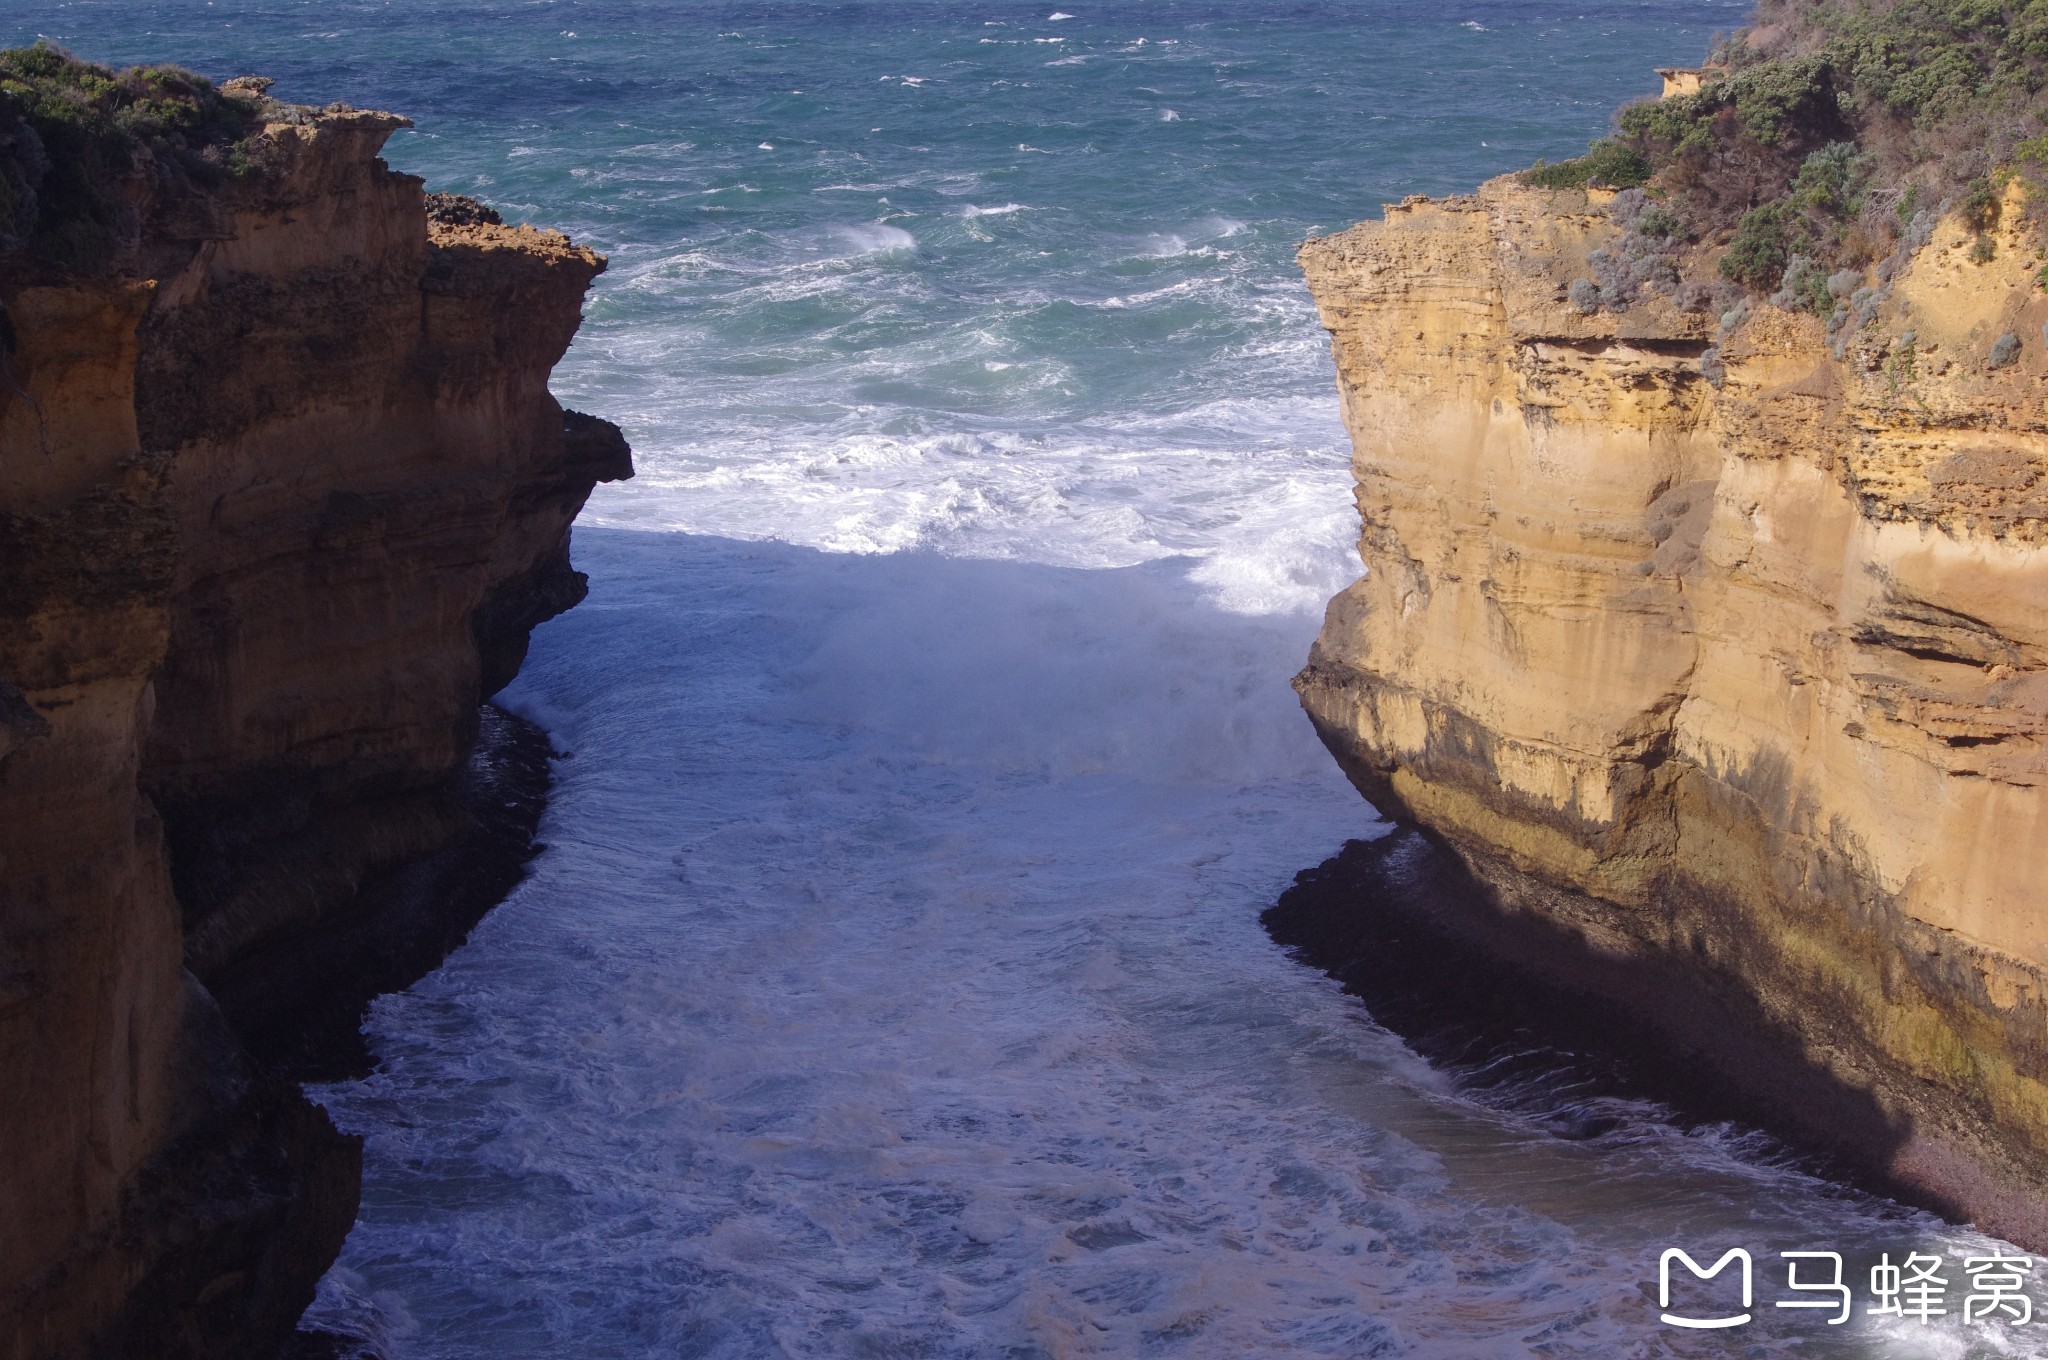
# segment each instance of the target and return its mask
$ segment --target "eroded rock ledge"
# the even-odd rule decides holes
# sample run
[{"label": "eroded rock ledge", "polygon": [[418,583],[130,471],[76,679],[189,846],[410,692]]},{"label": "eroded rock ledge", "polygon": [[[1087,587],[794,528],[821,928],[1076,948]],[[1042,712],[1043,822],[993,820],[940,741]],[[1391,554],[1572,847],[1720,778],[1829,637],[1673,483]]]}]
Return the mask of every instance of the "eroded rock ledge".
[{"label": "eroded rock ledge", "polygon": [[[287,959],[331,1008],[366,954],[352,946],[321,958],[362,889],[458,842],[472,829],[462,772],[478,737],[479,704],[517,672],[531,627],[581,599],[586,582],[569,564],[569,525],[596,481],[631,476],[630,455],[615,426],[561,410],[546,388],[603,259],[556,234],[446,211],[430,222],[419,180],[389,171],[377,153],[402,118],[271,105],[264,172],[198,214],[154,215],[126,265],[89,278],[0,268],[7,340],[0,394],[0,1075],[0,1357],[266,1355],[282,1343],[355,1217],[358,1150],[297,1094],[288,1063],[291,996],[265,976]],[[224,1015],[212,989],[243,999]]]},{"label": "eroded rock ledge", "polygon": [[1388,206],[1384,220],[1305,244],[1300,257],[1333,343],[1354,457],[1365,577],[1334,600],[1297,690],[1323,738],[1367,798],[1451,847],[1487,891],[1434,909],[1496,954],[1627,1006],[1683,1059],[1744,1087],[1795,1133],[1843,1152],[1912,1197],[2034,1247],[2048,1242],[2048,892],[2034,853],[2048,827],[2048,302],[2020,210],[2006,212],[1990,257],[1961,222],[1946,223],[1892,281],[1870,324],[1833,345],[1817,318],[1762,305],[1731,324],[1653,296],[1621,312],[1586,306],[1571,288],[1615,234],[1601,192],[1545,192],[1500,179],[1473,196]]}]

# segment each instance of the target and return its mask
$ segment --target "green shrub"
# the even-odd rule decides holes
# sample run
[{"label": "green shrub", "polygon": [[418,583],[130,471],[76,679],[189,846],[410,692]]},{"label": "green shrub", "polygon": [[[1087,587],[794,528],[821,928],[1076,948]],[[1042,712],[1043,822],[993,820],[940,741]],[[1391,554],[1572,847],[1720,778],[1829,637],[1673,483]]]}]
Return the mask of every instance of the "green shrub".
[{"label": "green shrub", "polygon": [[1790,305],[1826,319],[1833,315],[1837,302],[1828,286],[1829,271],[1820,262],[1808,261],[1785,281],[1785,289],[1790,295]]},{"label": "green shrub", "polygon": [[1729,246],[1717,267],[1724,277],[1758,291],[1766,291],[1777,287],[1799,242],[1795,236],[1794,224],[1797,220],[1789,202],[1778,201],[1752,209],[1741,218]]},{"label": "green shrub", "polygon": [[1980,233],[1988,231],[1997,224],[2001,209],[1999,194],[1988,179],[1980,178],[1970,183],[1959,207],[1961,216],[1973,230]]},{"label": "green shrub", "polygon": [[45,261],[67,269],[90,270],[103,266],[132,228],[132,205],[123,188],[136,184],[145,157],[151,172],[148,190],[161,197],[210,192],[236,173],[231,150],[250,138],[258,120],[257,102],[220,93],[206,78],[171,66],[138,67],[118,72],[73,58],[56,47],[41,45],[0,51],[0,134],[26,128],[34,145],[16,134],[0,152],[0,181],[6,184],[0,251],[32,247]]},{"label": "green shrub", "polygon": [[1838,217],[1852,217],[1861,211],[1871,158],[1859,152],[1854,142],[1838,141],[1829,144],[1807,156],[1801,165],[1793,185],[1792,202],[1800,211]]},{"label": "green shrub", "polygon": [[1624,138],[1664,160],[1713,151],[1724,138],[1744,138],[1766,149],[1790,145],[1811,129],[1831,125],[1839,118],[1833,90],[1833,64],[1824,54],[1788,60],[1765,62],[1706,84],[1699,93],[1637,103],[1622,110],[1618,122]]},{"label": "green shrub", "polygon": [[[1916,245],[1915,220],[1927,209],[1960,211],[1979,237],[1975,257],[1988,256],[2005,185],[2017,175],[2033,194],[2028,223],[2048,241],[2048,0],[1759,0],[1752,26],[1720,45],[1698,93],[1632,104],[1619,113],[1616,132],[1577,160],[1524,172],[1525,181],[1550,187],[1647,186],[1690,240],[1728,243],[1720,272],[1752,289],[1774,291],[1786,282],[1782,270],[1798,254],[1822,269],[1864,268],[1887,253]],[[1636,230],[1655,239],[1671,239],[1660,216]],[[1822,309],[1820,293],[1794,288],[1795,295]]]},{"label": "green shrub", "polygon": [[1636,220],[1635,229],[1640,235],[1653,239],[1668,240],[1679,235],[1682,229],[1681,220],[1668,208],[1660,204],[1651,204],[1642,211]]},{"label": "green shrub", "polygon": [[1832,117],[1835,112],[1831,61],[1824,53],[1762,64],[1722,82],[1722,98],[1734,107],[1737,119],[1746,135],[1764,147],[1777,147],[1791,140],[1799,130]]},{"label": "green shrub", "polygon": [[1998,0],[1894,0],[1826,14],[1797,5],[1803,29],[1828,39],[1858,103],[1869,113],[1881,110],[1920,122],[1940,122],[1966,114],[1975,107],[2025,99],[2042,87],[2040,68],[2048,56],[2048,10],[2035,3],[2006,4]]},{"label": "green shrub", "polygon": [[2013,164],[2019,167],[2048,168],[2048,133],[2021,142],[2015,146],[2011,159]]},{"label": "green shrub", "polygon": [[1652,169],[1649,159],[1636,149],[1611,138],[1592,143],[1587,156],[1551,165],[1539,163],[1519,176],[1522,183],[1541,188],[1566,189],[1594,187],[1620,189],[1638,187],[1649,179]]},{"label": "green shrub", "polygon": [[1657,148],[1663,160],[1711,150],[1715,143],[1715,117],[1722,108],[1717,91],[1639,103],[1624,108],[1619,115],[1619,127],[1624,136],[1639,146]]}]

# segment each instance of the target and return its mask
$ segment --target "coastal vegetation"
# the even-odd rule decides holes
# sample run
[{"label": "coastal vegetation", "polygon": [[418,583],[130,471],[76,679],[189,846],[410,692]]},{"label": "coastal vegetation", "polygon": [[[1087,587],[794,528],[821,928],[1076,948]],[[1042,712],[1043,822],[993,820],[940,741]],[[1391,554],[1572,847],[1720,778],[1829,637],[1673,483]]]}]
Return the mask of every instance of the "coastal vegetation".
[{"label": "coastal vegetation", "polygon": [[1976,257],[1986,261],[2013,180],[2040,191],[2048,180],[2048,0],[1763,0],[1751,24],[1720,44],[1702,71],[1699,90],[1630,105],[1621,111],[1615,131],[1577,159],[1525,170],[1522,181],[1538,187],[1634,190],[1649,206],[1631,205],[1635,235],[1656,241],[1675,277],[1718,284],[1695,294],[1776,294],[1776,301],[1835,318],[1872,273],[1880,285],[1944,212],[1961,211],[1978,233]]},{"label": "coastal vegetation", "polygon": [[[201,75],[170,65],[140,66],[118,71],[73,57],[52,45],[0,50],[0,253],[29,252],[42,264],[79,272],[100,268],[139,233],[137,199],[169,205],[205,197],[230,180],[258,173],[263,167],[260,82],[223,89]],[[139,184],[145,190],[140,196],[124,191]]]}]

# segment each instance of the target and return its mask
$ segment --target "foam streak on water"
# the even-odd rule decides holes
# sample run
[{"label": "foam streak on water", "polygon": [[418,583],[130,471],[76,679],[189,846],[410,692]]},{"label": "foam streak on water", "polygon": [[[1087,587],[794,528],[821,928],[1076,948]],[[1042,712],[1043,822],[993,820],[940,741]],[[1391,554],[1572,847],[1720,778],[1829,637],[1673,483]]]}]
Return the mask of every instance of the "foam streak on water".
[{"label": "foam streak on water", "polygon": [[570,402],[626,425],[642,475],[593,499],[576,542],[592,598],[542,631],[507,702],[546,723],[565,752],[533,874],[438,974],[373,1011],[379,1073],[317,1094],[368,1146],[363,1216],[313,1315],[409,1357],[1676,1356],[2008,1353],[2001,1329],[1824,1321],[1764,1306],[1738,1340],[1659,1327],[1647,1289],[1663,1247],[1758,1252],[1760,1300],[1782,1296],[1781,1249],[1943,1250],[1961,1301],[1960,1255],[1982,1240],[1808,1178],[1735,1129],[1682,1130],[1644,1103],[1603,1103],[1599,1139],[1561,1142],[1550,1121],[1463,1095],[1256,925],[1290,876],[1378,825],[1319,749],[1287,690],[1327,598],[1355,572],[1355,516],[1324,338],[1290,259],[1294,243],[1412,191],[1443,192],[1585,143],[1614,106],[1739,19],[1740,1],[1155,0],[1053,10],[1012,0],[829,4],[776,0],[71,0],[0,18],[0,36],[49,36],[101,60],[181,59],[217,76],[265,71],[285,97],[404,109],[420,123],[391,144],[393,163],[590,241],[612,257],[555,387]]}]

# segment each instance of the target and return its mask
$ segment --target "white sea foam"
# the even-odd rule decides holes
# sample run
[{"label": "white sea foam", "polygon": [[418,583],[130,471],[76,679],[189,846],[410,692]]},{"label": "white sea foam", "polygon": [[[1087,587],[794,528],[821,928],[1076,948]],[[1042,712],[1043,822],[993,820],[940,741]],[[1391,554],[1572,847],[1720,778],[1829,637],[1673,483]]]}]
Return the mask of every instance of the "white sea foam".
[{"label": "white sea foam", "polygon": [[[1414,1355],[1435,1360],[1718,1354],[1659,1333],[1642,1290],[1664,1243],[1960,1252],[1980,1242],[1805,1178],[1734,1130],[1682,1129],[1642,1102],[1611,1102],[1623,1133],[1569,1144],[1537,1121],[1465,1094],[1286,955],[1256,925],[1290,874],[1376,830],[1288,689],[1323,608],[1359,572],[1348,441],[1337,419],[1326,339],[1291,261],[1292,240],[1351,210],[1280,148],[1255,193],[1233,176],[1158,177],[1236,117],[1234,82],[1184,79],[1173,40],[1124,51],[1153,104],[1118,104],[1077,133],[1028,81],[987,80],[1035,122],[944,109],[945,131],[914,119],[1023,55],[893,36],[885,58],[737,86],[845,85],[848,70],[945,71],[905,101],[863,75],[830,126],[778,112],[774,134],[802,154],[746,156],[759,124],[721,120],[715,81],[621,134],[634,142],[631,187],[599,206],[557,188],[594,159],[592,128],[495,132],[537,220],[580,221],[613,262],[554,381],[567,403],[620,420],[634,440],[639,476],[601,489],[583,514],[577,562],[592,595],[539,633],[508,701],[548,725],[563,759],[533,873],[446,968],[376,1007],[380,1073],[323,1092],[342,1125],[367,1136],[365,1209],[315,1319],[358,1327],[391,1359]],[[1746,1355],[1847,1357],[1961,1354],[1961,1333],[1857,1318],[1842,1329],[1768,1309],[1742,1338]],[[1132,112],[1173,99],[1189,125],[1164,138],[1128,137]],[[828,45],[761,32],[761,52],[823,53]],[[2009,1334],[1981,1329],[1980,1354],[2022,1353]],[[1203,29],[1189,51],[1207,62],[1231,36]],[[675,134],[740,127],[701,152]]]},{"label": "white sea foam", "polygon": [[855,254],[866,255],[885,254],[897,252],[914,252],[917,248],[916,240],[909,231],[897,227],[881,224],[859,224],[835,228],[838,235],[854,248]]},{"label": "white sea foam", "polygon": [[[547,724],[564,751],[534,874],[436,977],[375,1007],[381,1072],[322,1094],[341,1125],[370,1138],[367,1212],[315,1315],[388,1338],[400,1356],[993,1354],[1023,1344],[1057,1356],[1351,1356],[1401,1346],[1454,1357],[1610,1357],[1643,1332],[1641,1212],[1686,1244],[1803,1242],[1795,1209],[1757,1216],[1754,1195],[1797,1202],[1820,1187],[1692,1138],[1568,1144],[1453,1093],[1336,990],[1274,949],[1253,918],[1295,866],[1373,823],[1295,715],[1284,683],[1314,616],[1218,611],[1178,559],[1090,571],[911,552],[876,558],[683,535],[584,530],[578,549],[597,586],[590,602],[543,632],[509,702]],[[1953,1252],[1972,1239],[1918,1219],[1878,1220],[1831,1201],[1831,1242],[1910,1239]],[[1859,1317],[1846,1344],[1902,1357],[1956,1350]],[[1834,1339],[1766,1316],[1750,1346]],[[1654,1112],[1617,1103],[1620,1115],[1654,1131]],[[1620,1219],[1570,1205],[1636,1205]]]},{"label": "white sea foam", "polygon": [[[1294,450],[1262,428],[1289,424],[1287,413],[1231,401],[1177,421],[1076,435],[1057,442],[1002,433],[898,437],[852,434],[817,445],[796,458],[716,456],[715,449],[644,450],[637,482],[593,505],[585,522],[754,537],[767,528],[776,537],[833,551],[890,552],[913,548],[1086,567],[1121,567],[1181,554],[1222,555],[1231,560],[1194,575],[1215,606],[1240,612],[1311,611],[1354,575],[1343,457],[1336,430],[1324,425],[1325,445]],[[1211,450],[1219,427],[1239,430],[1244,452],[1222,458]],[[772,525],[756,526],[763,501],[779,507]],[[1170,496],[1153,504],[1147,490],[1162,490],[1161,477],[1172,477]],[[1317,428],[1311,412],[1295,411],[1294,429]],[[1036,365],[1037,382],[1058,382],[1059,370]],[[1274,556],[1270,565],[1252,561],[1264,543]]]}]

